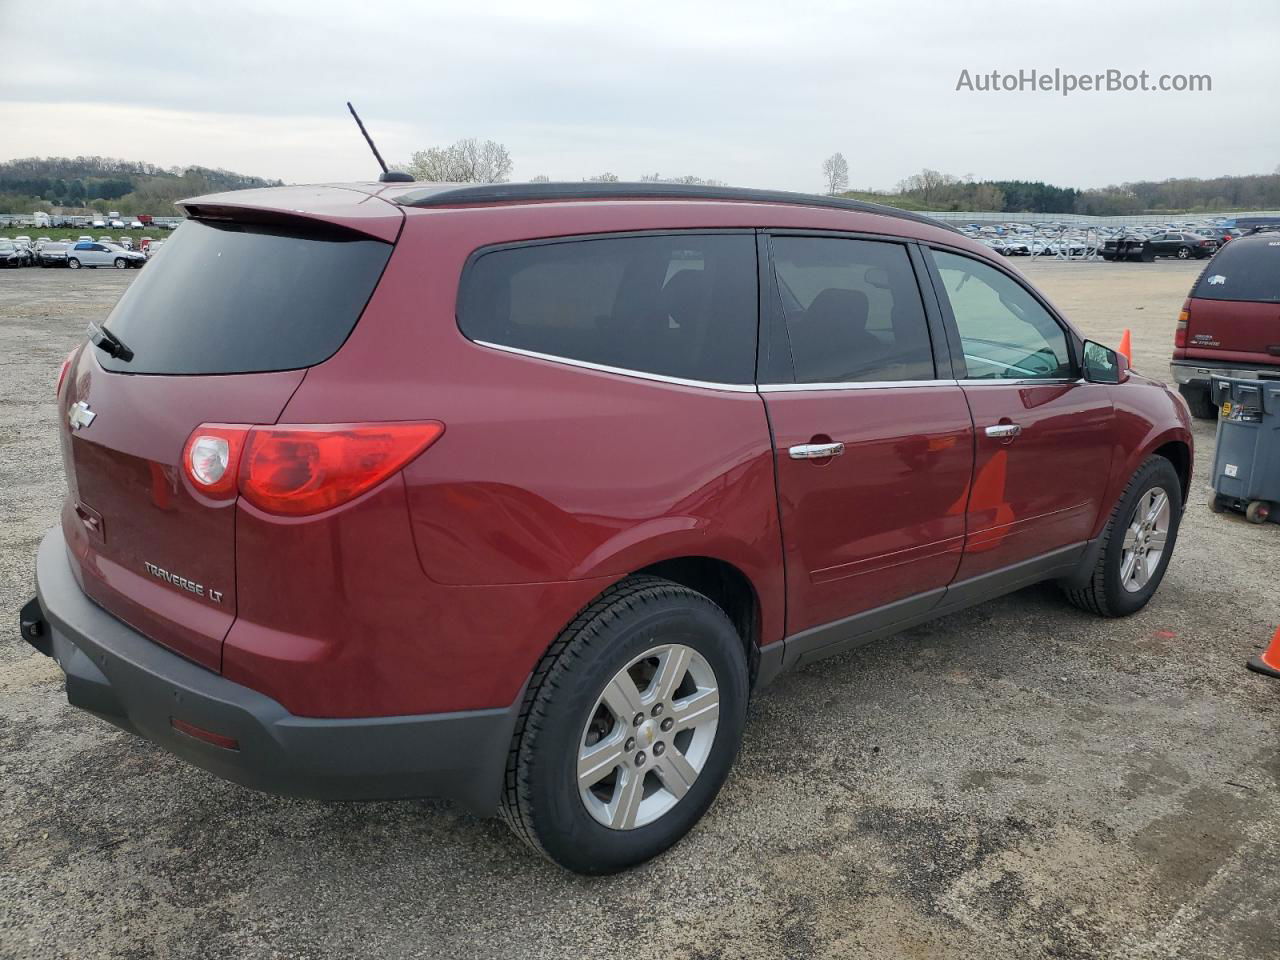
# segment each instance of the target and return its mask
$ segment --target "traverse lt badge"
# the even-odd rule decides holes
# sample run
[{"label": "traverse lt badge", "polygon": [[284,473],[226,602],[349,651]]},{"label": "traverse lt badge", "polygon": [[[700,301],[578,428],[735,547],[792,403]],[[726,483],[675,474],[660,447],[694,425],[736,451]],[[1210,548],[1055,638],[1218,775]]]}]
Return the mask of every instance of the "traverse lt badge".
[{"label": "traverse lt badge", "polygon": [[68,421],[73,431],[81,428],[90,426],[97,415],[90,408],[88,402],[80,401],[70,407],[68,411]]}]

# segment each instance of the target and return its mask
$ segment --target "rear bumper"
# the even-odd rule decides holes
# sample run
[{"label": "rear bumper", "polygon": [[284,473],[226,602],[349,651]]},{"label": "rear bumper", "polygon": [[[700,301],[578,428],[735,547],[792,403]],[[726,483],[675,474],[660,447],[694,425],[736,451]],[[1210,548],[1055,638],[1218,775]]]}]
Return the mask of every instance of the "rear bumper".
[{"label": "rear bumper", "polygon": [[1280,379],[1280,364],[1269,366],[1253,364],[1235,364],[1227,362],[1216,362],[1197,359],[1193,360],[1171,360],[1171,372],[1177,385],[1194,385],[1208,387],[1213,376],[1253,379]]},{"label": "rear bumper", "polygon": [[[410,716],[329,719],[292,716],[279,702],[197,665],[157,645],[93,603],[82,592],[72,572],[62,531],[55,528],[43,538],[36,561],[37,598],[22,609],[22,633],[33,647],[56,658],[65,675],[68,701],[214,774],[252,788],[283,795],[336,800],[441,797],[454,800],[472,812],[487,816],[497,809],[510,742],[523,694],[508,708]],[[176,721],[236,742],[235,749],[213,745],[176,729]]]}]

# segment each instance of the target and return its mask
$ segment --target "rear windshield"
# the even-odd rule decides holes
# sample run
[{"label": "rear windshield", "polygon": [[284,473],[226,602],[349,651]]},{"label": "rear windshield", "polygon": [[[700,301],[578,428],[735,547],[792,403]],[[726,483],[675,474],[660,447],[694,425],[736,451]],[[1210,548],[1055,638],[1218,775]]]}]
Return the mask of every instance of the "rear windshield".
[{"label": "rear windshield", "polygon": [[376,285],[393,248],[389,244],[344,232],[299,230],[275,226],[211,223],[188,219],[126,292],[103,324],[135,354],[128,363],[98,351],[98,360],[106,369],[128,373],[163,374],[226,374],[306,368],[331,357],[348,337]]},{"label": "rear windshield", "polygon": [[1262,302],[1280,302],[1280,233],[1265,239],[1232,241],[1220,250],[1202,274],[1192,294],[1197,299]]}]

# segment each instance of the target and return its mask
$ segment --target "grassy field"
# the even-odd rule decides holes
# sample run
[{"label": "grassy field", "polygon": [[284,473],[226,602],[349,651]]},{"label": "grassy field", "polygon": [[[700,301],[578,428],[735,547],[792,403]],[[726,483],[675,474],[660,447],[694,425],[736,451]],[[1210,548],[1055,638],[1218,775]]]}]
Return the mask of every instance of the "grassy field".
[{"label": "grassy field", "polygon": [[122,230],[83,228],[43,228],[10,226],[0,228],[0,238],[12,239],[18,236],[27,236],[33,239],[46,238],[55,241],[75,241],[81,236],[91,236],[95,240],[102,236],[110,237],[117,240],[126,236],[132,238],[135,246],[143,236],[155,239],[168,238],[174,231],[155,228],[136,230]]}]

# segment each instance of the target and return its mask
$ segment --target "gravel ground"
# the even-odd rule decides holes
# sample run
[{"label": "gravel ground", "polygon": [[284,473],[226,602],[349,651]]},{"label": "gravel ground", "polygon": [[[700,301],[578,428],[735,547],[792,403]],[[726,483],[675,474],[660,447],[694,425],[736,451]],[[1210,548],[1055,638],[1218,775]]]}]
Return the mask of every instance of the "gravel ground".
[{"label": "gravel ground", "polygon": [[[1101,621],[1067,606],[1051,586],[1036,587],[782,678],[755,701],[737,768],[709,815],[681,845],[655,862],[614,879],[577,879],[529,855],[495,822],[475,820],[442,803],[328,804],[269,798],[216,779],[65,705],[56,665],[22,645],[14,622],[0,646],[0,957],[722,957],[1138,958],[1280,957],[1276,909],[1280,899],[1280,685],[1243,670],[1280,621],[1275,575],[1280,528],[1212,514],[1205,505],[1213,426],[1197,424],[1197,474],[1176,554],[1160,593],[1143,613],[1122,621]],[[100,318],[135,274],[30,270],[0,275],[0,603],[10,617],[29,594],[37,538],[55,522],[62,489],[53,423],[53,376],[89,318]],[[1176,314],[1197,269],[1195,264],[1114,265],[1037,262],[1023,270],[1090,334],[1113,345],[1132,327],[1136,368],[1164,377]]]}]

